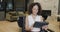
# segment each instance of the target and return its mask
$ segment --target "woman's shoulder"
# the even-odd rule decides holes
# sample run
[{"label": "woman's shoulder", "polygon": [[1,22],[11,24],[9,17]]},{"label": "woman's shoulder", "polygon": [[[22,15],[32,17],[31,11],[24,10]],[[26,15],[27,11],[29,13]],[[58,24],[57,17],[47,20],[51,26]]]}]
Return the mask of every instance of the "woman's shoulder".
[{"label": "woman's shoulder", "polygon": [[42,15],[38,15],[38,17],[42,17]]},{"label": "woman's shoulder", "polygon": [[43,19],[42,15],[38,15],[40,19],[41,18],[43,21],[44,17]]},{"label": "woman's shoulder", "polygon": [[26,15],[26,19],[27,18],[31,17],[31,15]]}]

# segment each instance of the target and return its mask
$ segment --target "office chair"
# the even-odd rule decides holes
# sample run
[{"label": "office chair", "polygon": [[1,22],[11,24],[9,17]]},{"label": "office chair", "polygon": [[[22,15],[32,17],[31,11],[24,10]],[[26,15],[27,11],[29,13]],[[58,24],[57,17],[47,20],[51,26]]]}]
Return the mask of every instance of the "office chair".
[{"label": "office chair", "polygon": [[26,32],[25,27],[25,16],[20,16],[18,19],[17,24],[18,22],[18,26],[22,28],[22,32]]}]

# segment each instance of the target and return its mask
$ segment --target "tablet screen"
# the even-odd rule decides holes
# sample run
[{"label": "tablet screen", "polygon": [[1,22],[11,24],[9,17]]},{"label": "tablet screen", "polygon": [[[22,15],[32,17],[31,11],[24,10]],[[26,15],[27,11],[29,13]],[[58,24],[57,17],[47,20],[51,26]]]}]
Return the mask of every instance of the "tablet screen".
[{"label": "tablet screen", "polygon": [[47,22],[35,22],[33,26],[34,27],[39,28],[45,25],[49,25],[48,24]]}]

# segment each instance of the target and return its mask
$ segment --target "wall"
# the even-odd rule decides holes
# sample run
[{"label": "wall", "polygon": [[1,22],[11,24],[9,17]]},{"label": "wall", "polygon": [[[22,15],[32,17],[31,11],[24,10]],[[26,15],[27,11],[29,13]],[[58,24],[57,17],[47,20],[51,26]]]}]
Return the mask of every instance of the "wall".
[{"label": "wall", "polygon": [[0,11],[0,21],[4,21],[5,19],[5,11]]},{"label": "wall", "polygon": [[51,10],[52,14],[51,12],[51,16],[53,17],[51,20],[54,18],[55,22],[56,21],[56,17],[58,10],[58,0],[34,0],[34,2],[39,2],[41,5],[43,10]]},{"label": "wall", "polygon": [[49,23],[49,28],[55,31],[55,32],[59,32],[59,22],[57,22],[57,18],[58,8],[58,4],[59,0],[34,0],[34,2],[39,2],[41,5],[43,10],[51,10],[51,16],[48,17],[46,21],[50,22]]}]

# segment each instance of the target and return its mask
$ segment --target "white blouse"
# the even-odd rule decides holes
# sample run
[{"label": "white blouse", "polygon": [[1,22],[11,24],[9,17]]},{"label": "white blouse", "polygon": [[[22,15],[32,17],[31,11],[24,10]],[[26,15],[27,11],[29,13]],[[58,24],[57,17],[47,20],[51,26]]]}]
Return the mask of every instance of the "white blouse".
[{"label": "white blouse", "polygon": [[[32,16],[33,15],[29,15],[28,17],[28,21],[29,23],[28,24],[30,28],[36,21],[40,22],[41,20],[41,16],[37,15],[34,20]],[[36,30],[35,29],[35,31],[36,31]]]},{"label": "white blouse", "polygon": [[[42,21],[41,18],[41,16],[37,15],[34,20],[31,14],[30,16],[29,14],[28,19],[28,24],[30,28],[37,20],[38,22]],[[30,31],[40,31],[40,28],[34,28]]]}]

